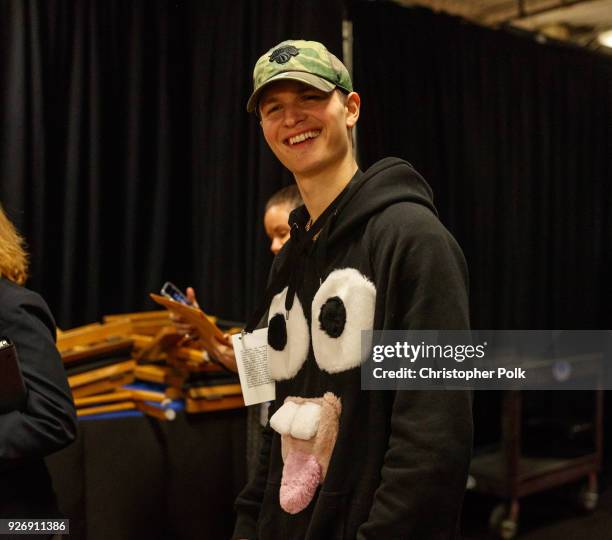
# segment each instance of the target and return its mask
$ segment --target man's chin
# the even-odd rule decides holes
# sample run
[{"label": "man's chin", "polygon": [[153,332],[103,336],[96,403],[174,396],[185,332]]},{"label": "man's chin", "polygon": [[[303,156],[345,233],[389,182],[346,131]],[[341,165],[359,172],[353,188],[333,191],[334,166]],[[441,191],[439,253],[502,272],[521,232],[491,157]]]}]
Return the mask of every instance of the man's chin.
[{"label": "man's chin", "polygon": [[296,176],[315,175],[318,170],[322,168],[322,160],[313,159],[309,157],[308,159],[290,159],[280,160],[287,169]]}]

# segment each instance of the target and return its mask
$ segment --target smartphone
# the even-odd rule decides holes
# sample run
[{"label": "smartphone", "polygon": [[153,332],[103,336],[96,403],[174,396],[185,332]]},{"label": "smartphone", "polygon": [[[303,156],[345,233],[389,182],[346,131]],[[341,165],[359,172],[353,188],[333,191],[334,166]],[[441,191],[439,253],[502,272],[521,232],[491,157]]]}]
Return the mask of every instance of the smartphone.
[{"label": "smartphone", "polygon": [[191,305],[191,303],[188,299],[186,295],[177,287],[172,283],[168,281],[163,286],[161,290],[161,294],[166,297],[178,302],[182,303],[186,305]]}]

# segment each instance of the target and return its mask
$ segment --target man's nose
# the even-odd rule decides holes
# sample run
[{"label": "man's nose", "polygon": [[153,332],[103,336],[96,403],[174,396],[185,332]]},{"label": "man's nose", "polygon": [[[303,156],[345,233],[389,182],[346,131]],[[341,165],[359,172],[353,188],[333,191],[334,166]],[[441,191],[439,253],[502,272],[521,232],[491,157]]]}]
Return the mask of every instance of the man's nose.
[{"label": "man's nose", "polygon": [[304,119],[305,116],[303,110],[298,106],[294,105],[290,105],[285,107],[284,113],[285,113],[284,117],[285,125],[288,127],[292,127],[297,124]]}]

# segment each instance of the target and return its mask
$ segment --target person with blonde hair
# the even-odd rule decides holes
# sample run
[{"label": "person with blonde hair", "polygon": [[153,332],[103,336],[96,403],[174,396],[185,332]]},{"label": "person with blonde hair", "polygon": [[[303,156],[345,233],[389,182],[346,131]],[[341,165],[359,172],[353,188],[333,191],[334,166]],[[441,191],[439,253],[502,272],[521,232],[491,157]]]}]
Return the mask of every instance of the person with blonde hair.
[{"label": "person with blonde hair", "polygon": [[55,345],[56,327],[51,312],[42,297],[23,286],[28,276],[28,259],[23,240],[0,206],[0,337],[11,341],[16,350],[27,394],[23,408],[0,414],[0,511],[1,519],[58,517],[59,513],[50,477],[44,462],[44,457],[67,446],[76,436],[76,413],[60,355]]},{"label": "person with blonde hair", "polygon": [[18,233],[0,206],[0,276],[10,280],[19,285],[23,285],[27,279],[28,263],[28,258],[25,250],[23,238]]}]

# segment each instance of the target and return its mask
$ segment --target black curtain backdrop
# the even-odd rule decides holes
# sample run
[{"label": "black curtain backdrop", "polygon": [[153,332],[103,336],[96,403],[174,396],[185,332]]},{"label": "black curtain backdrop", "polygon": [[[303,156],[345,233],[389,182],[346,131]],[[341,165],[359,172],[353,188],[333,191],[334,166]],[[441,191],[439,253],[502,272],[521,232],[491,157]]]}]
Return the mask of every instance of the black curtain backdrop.
[{"label": "black curtain backdrop", "polygon": [[[341,56],[341,1],[258,0],[189,2],[152,0],[46,1],[4,0],[0,8],[0,201],[28,240],[32,257],[31,287],[45,295],[63,328],[92,321],[107,313],[153,307],[146,297],[168,278],[180,286],[195,285],[204,308],[225,318],[244,319],[262,291],[271,259],[261,222],[266,197],[292,180],[268,151],[255,119],[243,110],[251,88],[251,68],[259,54],[287,36],[321,39]],[[451,17],[379,3],[353,3],[355,82],[363,100],[358,143],[363,168],[384,155],[397,155],[412,161],[434,187],[442,218],[460,240],[471,268],[473,326],[493,328],[594,328],[611,326],[612,188],[612,61],[599,55],[476,27]]]},{"label": "black curtain backdrop", "polygon": [[612,268],[612,58],[560,45],[538,43],[525,37],[475,26],[453,17],[378,2],[353,4],[355,85],[363,100],[358,136],[362,168],[387,155],[397,155],[411,161],[432,185],[441,217],[462,244],[470,268],[473,327],[494,329],[583,328],[612,328]]},{"label": "black curtain backdrop", "polygon": [[102,314],[153,308],[147,296],[169,279],[181,287],[195,285],[203,309],[226,318],[244,320],[264,288],[271,259],[262,223],[264,203],[272,193],[292,180],[269,152],[255,119],[244,111],[252,87],[251,70],[258,56],[283,39],[299,37],[324,41],[333,52],[341,57],[341,0],[240,0],[175,1],[159,0],[4,0],[0,5],[0,202],[28,240],[32,263],[30,287],[44,294],[62,328],[98,320]]}]

